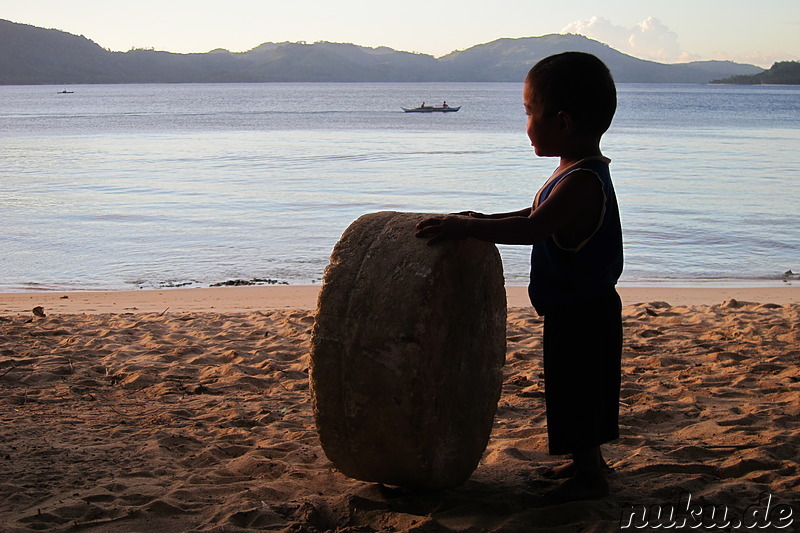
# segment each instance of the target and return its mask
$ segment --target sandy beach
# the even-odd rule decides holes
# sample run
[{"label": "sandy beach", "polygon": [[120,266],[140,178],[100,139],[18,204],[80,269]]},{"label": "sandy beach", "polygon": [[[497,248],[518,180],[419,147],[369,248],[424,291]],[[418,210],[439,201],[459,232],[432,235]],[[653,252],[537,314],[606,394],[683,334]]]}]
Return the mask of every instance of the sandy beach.
[{"label": "sandy beach", "polygon": [[[35,306],[42,306],[49,312],[64,314],[203,312],[238,313],[268,309],[291,309],[314,310],[320,285],[276,285],[229,287],[96,292],[61,292],[57,291],[0,293],[0,314],[28,314]],[[733,288],[699,287],[685,288],[663,287],[618,287],[624,305],[664,300],[672,305],[714,305],[731,299],[748,302],[773,303],[781,305],[800,304],[800,285],[788,285],[784,286]],[[508,308],[530,307],[526,286],[506,286]]]},{"label": "sandy beach", "polygon": [[[541,359],[541,320],[529,306],[524,287],[509,287],[505,379],[492,437],[478,469],[464,485],[440,492],[420,493],[346,478],[326,459],[317,439],[308,394],[308,350],[318,287],[277,286],[111,292],[0,293],[0,531],[12,533],[40,531],[129,532],[450,532],[601,532],[634,529],[631,510],[674,508],[676,517],[718,512],[701,530],[719,530],[724,509],[729,528],[772,521],[763,531],[793,531],[800,523],[800,286],[765,288],[620,288],[624,304],[624,342],[620,440],[603,448],[611,466],[612,496],[597,501],[550,504],[542,496],[558,483],[539,476],[539,469],[562,461],[547,454]],[[652,514],[646,516],[650,528],[659,524]]]}]

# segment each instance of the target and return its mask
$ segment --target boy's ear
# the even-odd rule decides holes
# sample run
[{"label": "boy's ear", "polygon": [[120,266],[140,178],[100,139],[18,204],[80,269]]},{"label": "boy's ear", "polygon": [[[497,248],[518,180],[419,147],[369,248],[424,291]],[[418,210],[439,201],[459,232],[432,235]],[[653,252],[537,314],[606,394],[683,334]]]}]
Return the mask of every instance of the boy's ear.
[{"label": "boy's ear", "polygon": [[574,128],[574,122],[572,117],[570,113],[562,110],[557,113],[557,117],[560,131],[563,133],[571,132]]}]

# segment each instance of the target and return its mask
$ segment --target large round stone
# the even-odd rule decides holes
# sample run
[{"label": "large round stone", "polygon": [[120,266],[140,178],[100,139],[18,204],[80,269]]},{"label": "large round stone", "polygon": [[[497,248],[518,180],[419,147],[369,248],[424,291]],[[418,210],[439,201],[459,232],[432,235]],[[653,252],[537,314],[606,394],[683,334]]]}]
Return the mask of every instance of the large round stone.
[{"label": "large round stone", "polygon": [[502,385],[502,368],[505,358],[506,301],[501,259],[495,245],[472,239],[445,242],[431,246],[414,236],[416,224],[428,216],[420,213],[379,212],[362,216],[347,229],[333,251],[320,293],[311,344],[310,383],[315,419],[324,452],[341,472],[356,479],[414,488],[437,489],[455,486],[466,480],[477,466],[488,441]]}]

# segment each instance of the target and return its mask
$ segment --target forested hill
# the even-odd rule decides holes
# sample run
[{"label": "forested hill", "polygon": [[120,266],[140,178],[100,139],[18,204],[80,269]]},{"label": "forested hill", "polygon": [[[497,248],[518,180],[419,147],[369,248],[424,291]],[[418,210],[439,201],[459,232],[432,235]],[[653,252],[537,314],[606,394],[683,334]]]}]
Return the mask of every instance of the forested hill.
[{"label": "forested hill", "polygon": [[714,61],[671,65],[642,60],[621,53],[599,42],[577,35],[553,35],[514,39],[502,39],[454,52],[437,59],[430,55],[405,52],[384,47],[372,48],[343,43],[265,43],[247,52],[235,53],[220,49],[204,53],[184,54],[138,49],[125,52],[115,52],[104,49],[86,37],[60,31],[0,20],[0,84],[45,84],[235,82],[302,82],[507,81],[520,82],[534,62],[548,55],[569,50],[593,52],[606,62],[618,82],[708,83],[712,79],[757,74],[764,70],[756,66]]},{"label": "forested hill", "polygon": [[800,85],[800,62],[796,61],[787,61],[785,62],[777,62],[768,70],[752,75],[738,75],[723,79],[715,80],[711,83],[748,85],[767,84]]}]

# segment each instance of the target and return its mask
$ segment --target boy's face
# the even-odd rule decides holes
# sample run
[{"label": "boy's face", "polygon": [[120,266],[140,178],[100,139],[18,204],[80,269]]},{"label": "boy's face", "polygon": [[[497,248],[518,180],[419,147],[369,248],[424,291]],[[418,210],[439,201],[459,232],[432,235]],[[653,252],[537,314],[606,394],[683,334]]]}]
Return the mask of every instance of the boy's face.
[{"label": "boy's face", "polygon": [[535,152],[538,156],[545,157],[559,156],[560,152],[558,148],[561,135],[561,130],[559,118],[551,114],[545,114],[543,109],[537,103],[534,92],[534,87],[526,80],[523,92],[523,101],[527,118],[527,133]]}]

